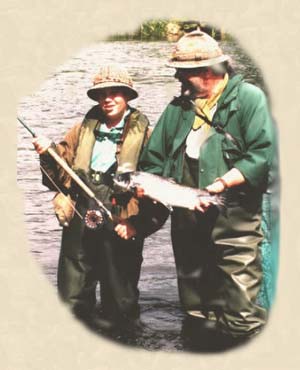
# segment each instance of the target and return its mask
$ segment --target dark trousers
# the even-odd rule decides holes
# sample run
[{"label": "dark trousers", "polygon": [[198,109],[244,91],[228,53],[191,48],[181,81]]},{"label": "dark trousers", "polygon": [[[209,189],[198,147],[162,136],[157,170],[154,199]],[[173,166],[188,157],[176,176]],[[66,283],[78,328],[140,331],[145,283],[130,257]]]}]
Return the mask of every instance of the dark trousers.
[{"label": "dark trousers", "polygon": [[226,215],[219,214],[216,208],[212,208],[204,214],[182,209],[175,209],[172,215],[171,233],[178,278],[178,285],[180,300],[185,310],[200,310],[208,313],[213,312],[217,320],[220,329],[234,336],[249,336],[261,329],[266,322],[266,311],[257,304],[257,297],[260,287],[262,275],[260,256],[260,246],[262,239],[262,234],[260,228],[260,217],[256,210],[246,209],[240,206],[234,206],[227,209]]},{"label": "dark trousers", "polygon": [[103,229],[99,231],[94,231],[87,229],[82,220],[76,215],[68,228],[64,228],[58,269],[58,289],[62,300],[68,304],[77,316],[81,317],[88,316],[94,311],[96,303],[96,285],[100,281],[101,308],[108,315],[117,318],[137,318],[139,314],[138,298],[139,296],[138,285],[142,260],[143,240],[139,239],[127,241],[122,239],[112,230]]}]

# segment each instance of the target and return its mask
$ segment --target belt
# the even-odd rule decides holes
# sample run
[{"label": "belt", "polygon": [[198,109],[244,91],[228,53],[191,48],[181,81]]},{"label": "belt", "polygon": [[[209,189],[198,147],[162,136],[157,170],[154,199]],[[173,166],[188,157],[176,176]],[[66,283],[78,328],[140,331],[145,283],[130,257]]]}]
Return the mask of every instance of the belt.
[{"label": "belt", "polygon": [[96,171],[92,169],[90,169],[89,174],[90,179],[93,184],[96,185],[105,184],[103,185],[112,186],[113,184],[113,179],[114,173],[110,173],[105,172],[105,173],[100,171]]}]

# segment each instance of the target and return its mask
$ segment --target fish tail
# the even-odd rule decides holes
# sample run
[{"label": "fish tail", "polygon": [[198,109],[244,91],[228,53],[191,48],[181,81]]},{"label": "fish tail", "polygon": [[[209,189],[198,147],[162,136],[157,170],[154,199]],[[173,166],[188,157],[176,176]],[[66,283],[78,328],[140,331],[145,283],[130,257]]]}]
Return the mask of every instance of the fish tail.
[{"label": "fish tail", "polygon": [[225,194],[217,194],[219,195],[215,195],[216,199],[216,206],[221,214],[224,216],[226,216],[227,212],[227,200]]},{"label": "fish tail", "polygon": [[239,198],[242,194],[241,192],[237,193],[230,191],[230,189],[228,190],[226,190],[222,193],[218,194],[219,199],[217,201],[219,208],[220,206],[220,210],[223,214],[223,212],[230,207],[235,207],[239,205]]}]

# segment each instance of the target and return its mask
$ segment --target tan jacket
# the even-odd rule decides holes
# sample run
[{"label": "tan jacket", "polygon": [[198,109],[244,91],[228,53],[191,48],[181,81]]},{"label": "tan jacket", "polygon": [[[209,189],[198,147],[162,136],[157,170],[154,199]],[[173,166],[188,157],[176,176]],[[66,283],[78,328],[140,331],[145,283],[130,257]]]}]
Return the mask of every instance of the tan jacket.
[{"label": "tan jacket", "polygon": [[[88,172],[92,150],[95,140],[93,132],[94,128],[101,122],[101,112],[98,105],[92,108],[87,114],[82,122],[75,125],[69,130],[62,141],[54,147],[58,153],[79,175],[82,171]],[[132,171],[136,169],[141,150],[143,146],[150,136],[149,122],[146,116],[137,110],[130,108],[131,112],[125,123],[121,143],[117,147],[116,157],[118,166],[129,163]],[[51,190],[57,191],[57,185],[64,194],[72,193],[72,182],[70,177],[53,159],[48,153],[40,156],[41,165],[46,171],[48,175],[43,174],[43,184]],[[55,211],[61,224],[66,225],[74,215],[74,208],[68,199],[60,193],[55,195],[54,202]],[[138,212],[138,208],[136,199],[132,198],[128,204],[127,209],[123,209],[121,213],[121,218],[126,218]]]}]

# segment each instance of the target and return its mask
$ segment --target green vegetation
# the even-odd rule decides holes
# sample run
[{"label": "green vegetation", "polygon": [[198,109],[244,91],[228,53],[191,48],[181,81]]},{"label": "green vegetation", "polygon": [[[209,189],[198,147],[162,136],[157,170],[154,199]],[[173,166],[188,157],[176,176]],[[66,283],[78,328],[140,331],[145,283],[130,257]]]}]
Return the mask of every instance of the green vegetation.
[{"label": "green vegetation", "polygon": [[226,36],[219,29],[210,26],[205,23],[202,23],[198,21],[191,21],[168,19],[157,19],[155,20],[150,20],[143,22],[137,30],[132,33],[115,34],[107,38],[108,41],[126,41],[130,40],[145,41],[165,41],[163,40],[175,41],[185,32],[189,32],[199,27],[204,31],[208,33],[217,39],[222,39]]},{"label": "green vegetation", "polygon": [[150,41],[160,41],[166,39],[166,26],[169,21],[167,20],[150,20],[141,24],[141,25],[137,30],[132,33],[119,34],[113,35],[108,38],[108,41],[125,41],[129,40]]},{"label": "green vegetation", "polygon": [[166,38],[166,27],[169,21],[165,20],[151,20],[142,24],[140,28],[140,39],[143,40],[152,40],[150,41],[157,40],[165,40]]}]

